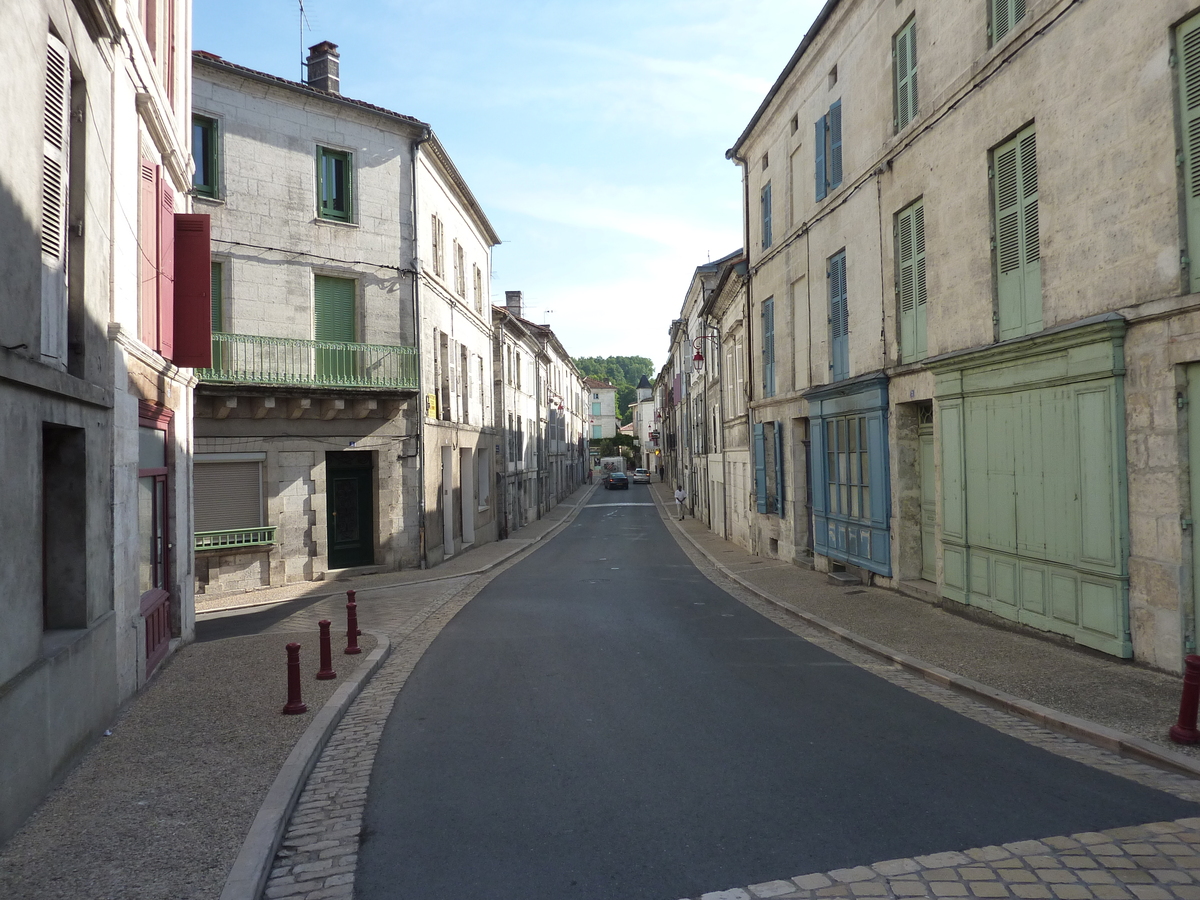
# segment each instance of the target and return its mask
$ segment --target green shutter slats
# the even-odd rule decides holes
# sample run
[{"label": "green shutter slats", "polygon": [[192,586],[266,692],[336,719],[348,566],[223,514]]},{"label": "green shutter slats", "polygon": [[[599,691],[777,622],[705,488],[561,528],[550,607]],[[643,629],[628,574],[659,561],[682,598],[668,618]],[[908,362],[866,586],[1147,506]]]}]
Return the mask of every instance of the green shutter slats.
[{"label": "green shutter slats", "polygon": [[214,333],[221,332],[223,328],[223,291],[222,264],[214,261],[211,265],[211,328]]},{"label": "green shutter slats", "polygon": [[1025,15],[1027,6],[1026,0],[991,0],[991,23],[992,45],[999,43]]},{"label": "green shutter slats", "polygon": [[893,43],[894,93],[895,100],[894,123],[896,132],[901,130],[916,117],[918,106],[916,53],[915,19],[912,19],[895,37]]},{"label": "green shutter slats", "polygon": [[[1196,15],[1181,25],[1176,34],[1179,80],[1179,95],[1183,108],[1181,112],[1181,129],[1184,140],[1183,150],[1185,189],[1185,214],[1187,221],[1187,255],[1192,258],[1200,254],[1200,15]],[[1190,292],[1200,291],[1200,263],[1190,266]]]},{"label": "green shutter slats", "polygon": [[356,338],[355,319],[355,282],[351,280],[317,275],[314,279],[314,339],[322,341],[354,342]]},{"label": "green shutter slats", "polygon": [[925,353],[924,307],[926,302],[924,225],[923,202],[918,201],[897,216],[897,228],[898,290],[900,310],[900,335],[902,362],[909,362],[922,358]]},{"label": "green shutter slats", "polygon": [[1036,136],[1032,125],[993,152],[993,169],[996,241],[997,299],[1000,338],[1004,340],[1041,330],[1042,324],[1042,308],[1040,266],[1040,233]]},{"label": "green shutter slats", "polygon": [[1032,132],[1020,141],[1020,156],[1024,229],[1024,258],[1027,263],[1040,261],[1040,245],[1038,203],[1038,182],[1036,160],[1036,135]]},{"label": "green shutter slats", "polygon": [[763,343],[763,373],[764,395],[768,397],[775,395],[774,310],[774,298],[769,298],[763,302],[762,311]]}]

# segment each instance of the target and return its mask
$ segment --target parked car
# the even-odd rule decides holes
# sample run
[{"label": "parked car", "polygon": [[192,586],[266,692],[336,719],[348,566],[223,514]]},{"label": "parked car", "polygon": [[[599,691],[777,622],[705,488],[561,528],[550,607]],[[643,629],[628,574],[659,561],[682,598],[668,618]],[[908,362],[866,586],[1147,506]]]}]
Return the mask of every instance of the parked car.
[{"label": "parked car", "polygon": [[644,468],[638,468],[634,470],[632,479],[633,483],[644,483],[649,484],[651,480],[649,470]]},{"label": "parked car", "polygon": [[629,485],[629,478],[624,472],[610,472],[605,476],[603,484],[605,489],[628,489]]}]

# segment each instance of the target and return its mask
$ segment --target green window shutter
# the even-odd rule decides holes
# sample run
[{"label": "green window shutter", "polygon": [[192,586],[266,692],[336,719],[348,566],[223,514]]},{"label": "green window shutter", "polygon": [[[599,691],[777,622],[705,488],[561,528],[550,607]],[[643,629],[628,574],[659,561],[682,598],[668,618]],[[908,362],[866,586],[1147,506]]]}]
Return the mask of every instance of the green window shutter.
[{"label": "green window shutter", "polygon": [[926,311],[927,307],[925,235],[923,201],[916,203],[913,213],[914,298],[915,302],[915,350],[917,358],[925,358],[927,351]]},{"label": "green window shutter", "polygon": [[917,107],[916,46],[915,41],[915,19],[910,19],[906,26],[899,31],[893,41],[894,99],[894,126],[896,131],[901,130],[916,117]]},{"label": "green window shutter", "polygon": [[[1200,260],[1200,15],[1196,15],[1180,26],[1176,33],[1179,81],[1179,94],[1185,188],[1185,208],[1187,223],[1187,255],[1194,260]],[[1193,262],[1190,268],[1190,292],[1200,291],[1200,262]]]},{"label": "green window shutter", "polygon": [[318,209],[319,217],[349,222],[351,218],[352,205],[351,164],[350,154],[318,147]]},{"label": "green window shutter", "polygon": [[994,151],[992,173],[995,216],[998,315],[1000,339],[1004,340],[1041,330],[1040,250],[1036,150],[1036,135],[1031,125]]},{"label": "green window shutter", "polygon": [[897,250],[898,272],[897,289],[900,311],[900,341],[902,362],[909,362],[924,358],[926,351],[925,316],[926,301],[924,220],[923,201],[918,201],[899,214],[897,218]]},{"label": "green window shutter", "polygon": [[354,342],[356,338],[355,317],[355,282],[351,280],[317,275],[314,279],[314,338],[319,341]]},{"label": "green window shutter", "polygon": [[999,43],[1026,14],[1026,0],[991,0],[991,25],[990,29],[992,46]]},{"label": "green window shutter", "polygon": [[223,331],[224,314],[223,305],[223,268],[222,263],[215,262],[211,264],[211,328],[215,334]]}]

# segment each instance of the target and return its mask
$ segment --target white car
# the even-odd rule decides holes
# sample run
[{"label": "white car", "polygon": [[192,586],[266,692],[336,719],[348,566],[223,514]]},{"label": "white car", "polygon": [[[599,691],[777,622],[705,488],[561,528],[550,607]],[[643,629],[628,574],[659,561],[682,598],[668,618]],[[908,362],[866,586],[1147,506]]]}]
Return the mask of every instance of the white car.
[{"label": "white car", "polygon": [[649,484],[651,481],[651,477],[648,469],[642,468],[635,469],[631,480],[635,483],[644,483]]}]

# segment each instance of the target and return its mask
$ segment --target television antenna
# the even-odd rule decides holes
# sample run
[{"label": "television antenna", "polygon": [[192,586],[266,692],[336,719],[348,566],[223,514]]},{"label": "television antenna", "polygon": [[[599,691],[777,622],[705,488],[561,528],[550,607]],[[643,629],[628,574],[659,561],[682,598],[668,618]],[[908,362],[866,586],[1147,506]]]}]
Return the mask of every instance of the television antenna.
[{"label": "television antenna", "polygon": [[307,82],[305,70],[306,65],[304,32],[306,22],[308,22],[309,30],[312,28],[311,24],[307,19],[304,7],[304,0],[298,0],[299,4],[300,51],[300,80],[303,84]]}]

